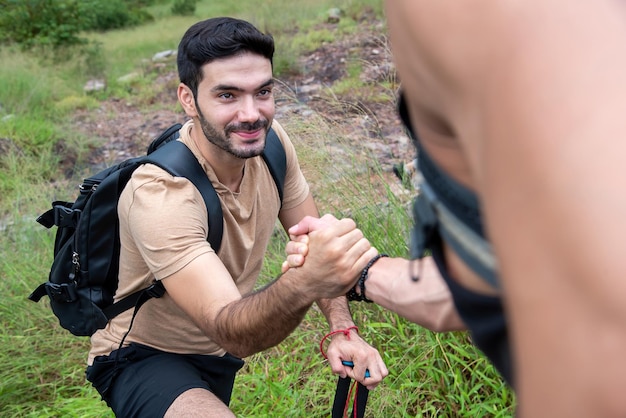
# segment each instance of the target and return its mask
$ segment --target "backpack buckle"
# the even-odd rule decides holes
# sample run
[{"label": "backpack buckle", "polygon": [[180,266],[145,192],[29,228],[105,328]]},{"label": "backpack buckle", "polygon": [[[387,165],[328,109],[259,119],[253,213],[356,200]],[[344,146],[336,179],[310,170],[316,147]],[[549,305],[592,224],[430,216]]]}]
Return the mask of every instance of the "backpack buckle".
[{"label": "backpack buckle", "polygon": [[76,282],[58,284],[49,282],[45,283],[46,292],[52,301],[53,300],[56,302],[66,303],[70,303],[77,300]]},{"label": "backpack buckle", "polygon": [[165,289],[163,285],[160,281],[156,281],[158,282],[153,283],[150,287],[146,288],[144,292],[152,298],[158,298],[162,297],[165,293]]},{"label": "backpack buckle", "polygon": [[436,215],[430,201],[420,192],[413,202],[413,214],[414,224],[411,233],[411,258],[414,259],[422,258],[428,248],[432,245],[432,241],[438,224]]},{"label": "backpack buckle", "polygon": [[60,228],[69,227],[76,227],[80,216],[81,210],[75,210],[69,207],[62,205],[54,205],[54,224]]}]

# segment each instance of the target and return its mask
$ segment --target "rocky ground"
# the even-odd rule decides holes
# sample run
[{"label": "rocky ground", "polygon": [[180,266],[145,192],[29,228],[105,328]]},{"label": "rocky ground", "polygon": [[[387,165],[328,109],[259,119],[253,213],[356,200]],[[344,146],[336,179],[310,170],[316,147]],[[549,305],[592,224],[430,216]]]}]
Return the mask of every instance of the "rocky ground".
[{"label": "rocky ground", "polygon": [[[287,118],[306,118],[314,114],[331,124],[338,137],[348,138],[348,145],[355,154],[366,152],[376,158],[385,172],[391,173],[393,164],[413,159],[413,151],[397,117],[394,100],[397,83],[384,28],[382,22],[366,14],[361,22],[357,33],[342,36],[299,58],[299,64],[302,69],[298,74],[278,76],[279,87],[276,95],[277,119],[281,121]],[[94,166],[104,166],[144,152],[147,144],[164,129],[176,122],[184,122],[186,116],[175,106],[176,98],[177,75],[173,64],[166,65],[160,64],[156,69],[159,74],[153,86],[156,95],[150,99],[151,103],[145,103],[140,100],[128,100],[110,99],[102,102],[97,109],[77,112],[74,119],[74,126],[88,137],[99,138],[101,143],[90,156],[90,164]],[[359,88],[347,89],[338,94],[329,88],[348,77],[349,66],[359,62],[362,70],[359,76]],[[337,31],[335,24],[325,23],[326,29]],[[153,104],[172,103],[167,109]]]}]

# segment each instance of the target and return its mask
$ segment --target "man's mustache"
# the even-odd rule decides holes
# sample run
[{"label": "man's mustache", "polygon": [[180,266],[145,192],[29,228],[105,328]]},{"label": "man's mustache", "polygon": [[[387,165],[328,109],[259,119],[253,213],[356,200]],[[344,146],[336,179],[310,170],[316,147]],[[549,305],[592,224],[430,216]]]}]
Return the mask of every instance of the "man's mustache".
[{"label": "man's mustache", "polygon": [[265,119],[260,119],[252,123],[246,122],[234,125],[230,125],[226,127],[225,132],[227,135],[233,132],[238,131],[249,131],[247,132],[255,131],[261,129],[267,130],[269,123],[269,121]]}]

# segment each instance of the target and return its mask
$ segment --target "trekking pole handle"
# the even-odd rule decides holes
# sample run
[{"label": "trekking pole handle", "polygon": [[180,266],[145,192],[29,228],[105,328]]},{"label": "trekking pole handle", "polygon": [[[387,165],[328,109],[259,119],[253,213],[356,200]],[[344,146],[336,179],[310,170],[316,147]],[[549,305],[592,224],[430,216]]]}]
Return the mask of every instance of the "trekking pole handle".
[{"label": "trekking pole handle", "polygon": [[[353,367],[354,367],[354,363],[352,361],[346,360],[342,360],[342,364],[346,366]],[[370,373],[368,369],[366,369],[365,376],[366,378],[370,377]]]}]

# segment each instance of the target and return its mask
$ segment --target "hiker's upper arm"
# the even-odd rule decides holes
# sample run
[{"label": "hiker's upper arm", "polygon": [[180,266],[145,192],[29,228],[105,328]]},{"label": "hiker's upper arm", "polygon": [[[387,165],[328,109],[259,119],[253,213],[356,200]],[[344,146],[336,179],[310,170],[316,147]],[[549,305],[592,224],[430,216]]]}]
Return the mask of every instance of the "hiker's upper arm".
[{"label": "hiker's upper arm", "polygon": [[214,252],[208,252],[196,258],[179,271],[161,280],[167,292],[181,309],[192,318],[201,329],[210,337],[215,323],[215,319],[220,310],[231,302],[241,299],[241,295],[230,274]]},{"label": "hiker's upper arm", "polygon": [[123,217],[123,242],[132,242],[154,276],[161,279],[168,293],[180,308],[192,317],[194,321],[206,331],[204,324],[213,324],[210,320],[224,304],[241,297],[239,292],[230,274],[207,242],[208,226],[206,209],[197,190],[189,180],[168,175],[155,166],[147,165],[137,170],[131,181],[132,195],[123,201],[122,210],[128,214]]}]

